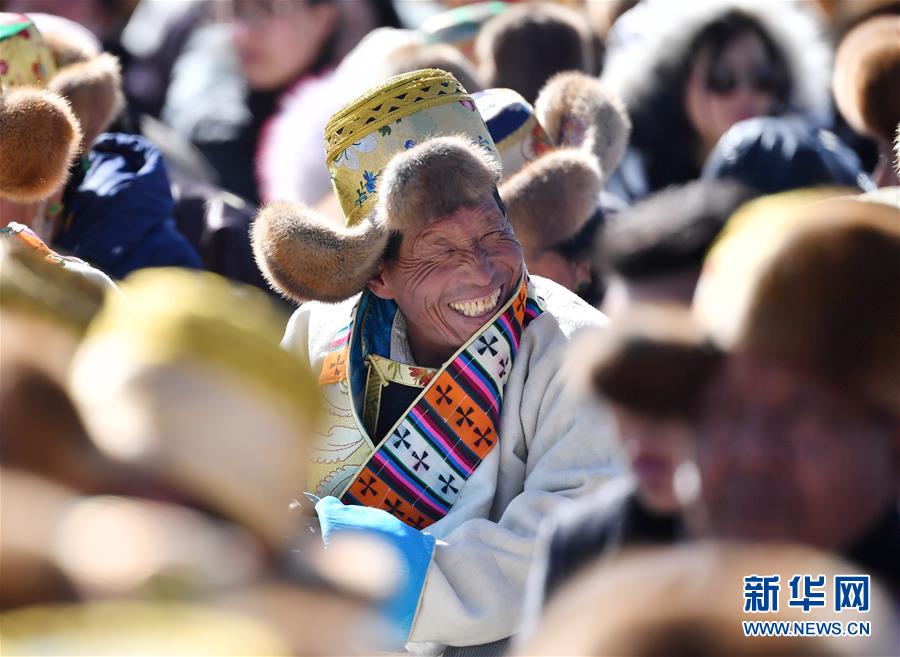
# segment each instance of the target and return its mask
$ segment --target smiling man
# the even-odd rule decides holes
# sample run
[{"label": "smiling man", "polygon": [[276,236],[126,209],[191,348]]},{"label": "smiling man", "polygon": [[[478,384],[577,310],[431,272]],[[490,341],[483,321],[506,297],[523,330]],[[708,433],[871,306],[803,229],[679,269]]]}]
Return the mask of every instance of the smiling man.
[{"label": "smiling man", "polygon": [[326,547],[341,530],[365,530],[386,535],[404,556],[406,579],[386,608],[397,629],[394,646],[415,642],[417,651],[483,644],[509,637],[517,628],[521,596],[540,520],[561,502],[588,492],[618,471],[611,445],[611,423],[604,411],[581,407],[569,396],[563,358],[572,333],[583,327],[603,324],[603,316],[562,287],[526,273],[522,252],[497,191],[500,161],[483,120],[460,83],[444,71],[425,70],[394,77],[336,114],[326,130],[327,163],[347,224],[342,229],[302,204],[271,204],[260,213],[253,232],[257,260],[273,286],[303,304],[290,321],[283,345],[309,361],[319,378],[328,413],[313,445],[309,479],[321,500],[316,506]]}]

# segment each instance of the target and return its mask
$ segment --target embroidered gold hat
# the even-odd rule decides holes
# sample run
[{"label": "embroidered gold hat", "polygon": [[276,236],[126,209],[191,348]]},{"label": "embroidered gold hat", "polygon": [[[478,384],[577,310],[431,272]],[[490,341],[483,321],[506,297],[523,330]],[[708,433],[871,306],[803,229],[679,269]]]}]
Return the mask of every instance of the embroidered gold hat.
[{"label": "embroidered gold hat", "polygon": [[425,69],[392,77],[341,109],[332,118],[325,130],[326,162],[345,221],[344,229],[302,203],[275,202],[262,209],[255,222],[252,236],[256,261],[273,288],[295,300],[339,301],[360,292],[379,267],[390,234],[410,230],[462,207],[474,204],[493,192],[500,175],[500,159],[489,132],[470,95],[452,75],[439,69]]}]

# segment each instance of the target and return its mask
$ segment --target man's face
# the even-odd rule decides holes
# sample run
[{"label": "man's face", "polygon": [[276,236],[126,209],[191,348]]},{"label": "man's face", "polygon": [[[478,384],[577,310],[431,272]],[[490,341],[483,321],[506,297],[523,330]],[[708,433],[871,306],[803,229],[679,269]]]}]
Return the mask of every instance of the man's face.
[{"label": "man's face", "polygon": [[369,284],[372,291],[380,297],[394,299],[407,320],[410,345],[419,365],[439,366],[472,336],[511,296],[523,272],[523,254],[509,223],[491,195],[477,206],[460,209],[449,215],[433,221],[417,231],[404,237],[397,258],[384,266],[380,274]]},{"label": "man's face", "polygon": [[711,386],[701,409],[697,460],[703,484],[703,494],[713,535],[750,540],[793,540],[829,549],[846,548],[870,529],[884,511],[897,503],[897,425],[870,412],[823,377],[784,362],[745,354],[732,356]]}]

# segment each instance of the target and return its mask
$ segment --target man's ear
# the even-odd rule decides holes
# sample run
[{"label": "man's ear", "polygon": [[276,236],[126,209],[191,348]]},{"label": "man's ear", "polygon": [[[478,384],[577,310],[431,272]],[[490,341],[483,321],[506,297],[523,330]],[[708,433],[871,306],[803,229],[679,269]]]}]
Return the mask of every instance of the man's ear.
[{"label": "man's ear", "polygon": [[395,299],[396,296],[385,272],[385,267],[383,264],[379,269],[377,274],[371,278],[367,284],[368,289],[377,296],[383,299]]}]

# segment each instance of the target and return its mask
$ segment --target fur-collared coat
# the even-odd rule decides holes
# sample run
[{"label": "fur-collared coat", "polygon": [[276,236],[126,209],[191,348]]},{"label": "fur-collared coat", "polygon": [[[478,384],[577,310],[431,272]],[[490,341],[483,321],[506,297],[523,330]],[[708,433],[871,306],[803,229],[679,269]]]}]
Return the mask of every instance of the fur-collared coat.
[{"label": "fur-collared coat", "polygon": [[[531,278],[547,310],[527,326],[504,392],[499,448],[492,450],[468,480],[448,515],[425,530],[438,539],[410,636],[410,651],[426,653],[439,652],[443,645],[477,645],[514,635],[520,623],[520,606],[541,520],[569,499],[583,496],[620,472],[610,412],[582,401],[570,386],[572,376],[565,366],[571,335],[579,329],[606,324],[604,316],[559,285],[536,276]],[[333,338],[348,323],[356,297],[335,305],[309,302],[297,310],[289,322],[282,346],[309,362],[314,372],[320,371]],[[339,427],[350,413],[348,397],[345,409],[328,408],[332,424]]]},{"label": "fur-collared coat", "polygon": [[701,2],[671,2],[652,0],[640,4],[620,17],[608,36],[606,62],[601,78],[603,83],[624,102],[633,125],[630,147],[618,169],[607,180],[607,189],[631,204],[651,192],[673,184],[682,184],[699,176],[701,166],[692,161],[694,135],[683,107],[684,86],[692,57],[694,41],[708,25],[734,10],[752,19],[770,39],[785,65],[788,86],[786,104],[779,113],[797,113],[819,125],[828,124],[832,113],[830,86],[832,51],[823,28],[809,8],[788,1],[708,0]]}]

